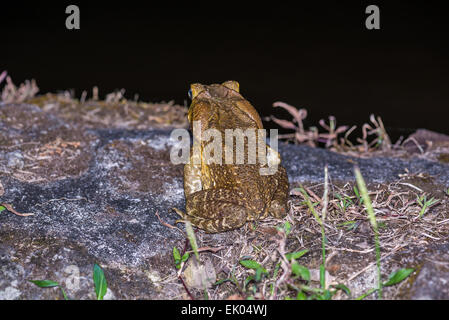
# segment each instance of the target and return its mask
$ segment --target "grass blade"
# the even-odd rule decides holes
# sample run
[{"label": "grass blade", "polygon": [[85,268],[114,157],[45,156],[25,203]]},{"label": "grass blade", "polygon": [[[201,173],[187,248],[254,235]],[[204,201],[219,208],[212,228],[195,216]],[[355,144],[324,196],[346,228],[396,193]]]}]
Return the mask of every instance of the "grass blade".
[{"label": "grass blade", "polygon": [[370,198],[368,192],[365,182],[359,168],[355,166],[355,170],[354,168],[358,188],[361,194],[361,197],[366,208],[368,214],[369,220],[373,228],[375,235],[376,262],[377,266],[378,280],[378,295],[379,299],[382,299],[382,283],[381,279],[380,258],[380,247],[378,227],[376,219]]},{"label": "grass blade", "polygon": [[390,274],[389,279],[382,285],[385,286],[391,286],[397,284],[401,282],[411,274],[414,270],[415,269],[400,269]]},{"label": "grass blade", "polygon": [[93,278],[95,287],[96,297],[97,295],[97,300],[103,300],[103,298],[107,291],[107,284],[105,276],[103,271],[99,265],[98,264],[94,264]]},{"label": "grass blade", "polygon": [[51,280],[29,280],[29,282],[31,282],[38,286],[38,287],[45,288],[54,287],[59,286],[59,283]]},{"label": "grass blade", "polygon": [[192,225],[189,221],[186,221],[185,223],[186,233],[187,231],[187,236],[191,245],[193,251],[194,251],[197,261],[200,261],[198,249],[198,247],[194,231]]}]

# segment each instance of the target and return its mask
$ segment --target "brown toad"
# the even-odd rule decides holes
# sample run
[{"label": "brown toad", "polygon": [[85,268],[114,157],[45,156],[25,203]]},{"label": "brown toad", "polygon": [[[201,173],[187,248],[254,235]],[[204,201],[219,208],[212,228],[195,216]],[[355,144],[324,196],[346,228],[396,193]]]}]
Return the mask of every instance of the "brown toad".
[{"label": "brown toad", "polygon": [[[228,81],[222,84],[203,85],[199,84],[192,84],[189,92],[192,102],[188,112],[188,119],[194,135],[198,140],[196,158],[195,163],[195,144],[191,150],[190,161],[184,168],[184,188],[186,199],[186,213],[176,210],[182,218],[188,220],[194,225],[210,233],[221,232],[241,227],[248,221],[253,221],[265,218],[269,215],[279,218],[285,216],[287,211],[288,185],[288,179],[285,169],[278,164],[275,174],[261,175],[261,168],[268,168],[274,155],[276,163],[280,163],[279,154],[269,147],[264,161],[257,160],[250,162],[248,152],[251,147],[248,136],[243,136],[244,145],[244,164],[237,164],[236,151],[231,156],[231,163],[225,159],[226,150],[225,135],[225,129],[240,129],[246,133],[248,129],[252,129],[258,140],[259,136],[257,129],[263,129],[262,121],[256,110],[239,92],[239,84],[234,81]],[[223,146],[220,150],[215,149],[211,152],[207,146],[211,140],[204,141],[203,133],[209,129],[215,129],[222,138]],[[266,150],[265,140],[261,138],[256,150]],[[236,150],[237,138],[230,143],[231,152]],[[207,156],[212,157],[216,156],[221,162],[209,162]],[[199,135],[195,130],[194,122],[202,126]]]}]

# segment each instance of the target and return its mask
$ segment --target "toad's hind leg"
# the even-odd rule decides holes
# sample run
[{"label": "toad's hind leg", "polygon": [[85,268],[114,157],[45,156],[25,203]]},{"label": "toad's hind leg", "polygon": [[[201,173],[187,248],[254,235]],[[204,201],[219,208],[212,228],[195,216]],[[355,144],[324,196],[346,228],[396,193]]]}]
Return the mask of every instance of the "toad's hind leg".
[{"label": "toad's hind leg", "polygon": [[275,188],[270,204],[269,211],[270,215],[276,218],[280,218],[285,217],[288,211],[287,204],[289,192],[289,187],[287,174],[285,168],[281,166],[279,166],[278,170],[274,176],[272,176],[272,184]]},{"label": "toad's hind leg", "polygon": [[221,232],[238,228],[245,224],[250,209],[246,207],[240,196],[234,191],[227,189],[209,189],[196,192],[187,197],[186,208],[187,214],[183,217],[188,220],[194,225],[210,233]]}]

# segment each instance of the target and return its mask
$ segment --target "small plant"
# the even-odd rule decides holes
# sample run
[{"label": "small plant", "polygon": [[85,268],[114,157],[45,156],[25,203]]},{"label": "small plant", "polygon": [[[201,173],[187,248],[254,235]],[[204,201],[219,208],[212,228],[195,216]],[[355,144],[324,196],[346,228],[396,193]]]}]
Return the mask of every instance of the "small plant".
[{"label": "small plant", "polygon": [[301,278],[306,281],[310,281],[310,271],[304,266],[299,264],[296,260],[298,259],[308,252],[308,250],[306,249],[301,251],[292,253],[287,253],[285,256],[287,259],[291,264],[291,271],[294,276],[294,279]]},{"label": "small plant", "polygon": [[246,287],[248,283],[252,281],[259,282],[262,280],[262,276],[268,274],[268,271],[264,268],[257,262],[253,260],[247,259],[249,260],[240,260],[240,264],[246,268],[255,270],[255,275],[248,276],[245,280],[244,284],[244,288]]},{"label": "small plant", "polygon": [[349,127],[345,126],[336,127],[336,118],[332,116],[329,117],[329,125],[322,118],[319,122],[322,128],[326,129],[326,133],[320,133],[317,127],[311,127],[307,130],[304,129],[303,121],[307,116],[307,109],[297,109],[292,106],[282,102],[275,102],[272,107],[280,107],[286,110],[293,117],[293,121],[278,119],[272,116],[267,120],[271,120],[286,129],[290,129],[295,130],[295,133],[282,136],[280,138],[293,138],[296,143],[306,143],[311,146],[315,147],[319,143],[324,143],[327,148],[338,146],[339,135],[347,131]]},{"label": "small plant", "polygon": [[338,193],[335,193],[335,195],[339,200],[339,202],[337,202],[337,205],[344,214],[346,211],[353,203],[352,199],[348,196],[343,196]]},{"label": "small plant", "polygon": [[12,102],[17,102],[15,103],[23,102],[34,97],[39,92],[39,88],[38,88],[34,79],[30,81],[27,80],[18,87],[15,86],[10,76],[8,76],[6,71],[3,71],[0,75],[0,84],[6,78],[6,83],[0,94],[0,100],[7,103]]},{"label": "small plant", "polygon": [[0,85],[3,81],[7,76],[7,71],[3,71],[0,75]]},{"label": "small plant", "polygon": [[103,271],[99,265],[95,264],[94,263],[93,274],[93,278],[97,300],[103,300],[103,298],[107,291],[107,284],[105,276]]},{"label": "small plant", "polygon": [[320,266],[320,280],[321,288],[323,288],[324,290],[325,284],[325,244],[326,242],[324,226],[322,219],[319,216],[311,202],[309,197],[307,193],[303,187],[300,187],[301,191],[303,194],[307,205],[314,216],[316,220],[320,225],[321,229],[322,239],[321,244],[322,242],[322,263]]},{"label": "small plant", "polygon": [[0,205],[0,212],[4,211],[5,210],[7,209],[5,207]]},{"label": "small plant", "polygon": [[375,242],[376,259],[378,278],[378,285],[377,292],[378,290],[379,299],[382,299],[382,284],[381,280],[380,257],[380,249],[379,234],[377,222],[372,205],[368,192],[365,182],[359,168],[357,166],[355,169],[355,173],[357,184],[361,192],[362,198],[368,214],[369,220],[374,230]]},{"label": "small plant", "polygon": [[[395,285],[401,282],[407,278],[414,270],[415,269],[400,269],[396,271],[391,273],[388,280],[382,283],[382,287],[387,287]],[[379,290],[376,288],[370,290],[366,293],[358,297],[356,300],[361,300]]]},{"label": "small plant", "polygon": [[339,227],[344,227],[348,231],[355,229],[359,224],[357,221],[346,221],[337,225]]},{"label": "small plant", "polygon": [[354,170],[358,187],[359,187],[362,199],[367,211],[369,220],[371,224],[374,231],[375,241],[376,260],[378,280],[378,284],[377,288],[372,289],[365,294],[359,297],[360,300],[373,293],[378,291],[378,298],[382,300],[382,288],[385,287],[394,285],[400,282],[409,276],[415,269],[400,269],[390,274],[389,278],[386,282],[382,282],[381,278],[381,274],[380,259],[381,261],[380,253],[379,228],[365,182],[359,168],[357,166]]},{"label": "small plant", "polygon": [[324,221],[326,217],[327,208],[328,202],[328,168],[326,164],[325,169],[325,177],[324,194],[323,199],[324,197],[323,210],[322,208],[321,219],[316,211],[310,200],[310,198],[305,190],[301,185],[300,189],[304,196],[307,205],[314,216],[316,220],[320,225],[321,229],[322,241],[321,240],[322,246],[322,262],[320,266],[320,280],[321,288],[325,290],[325,268],[326,254],[325,247],[326,241],[324,225]]},{"label": "small plant", "polygon": [[427,209],[436,204],[440,201],[432,197],[431,199],[427,199],[427,197],[426,195],[422,195],[418,197],[417,196],[417,201],[421,208],[421,210],[419,214],[419,218],[421,218],[427,210]]},{"label": "small plant", "polygon": [[[94,284],[97,300],[102,300],[107,291],[107,284],[105,276],[103,271],[99,265],[94,264],[93,271],[93,278]],[[41,288],[46,288],[59,287],[62,293],[65,300],[69,300],[69,299],[61,285],[57,282],[52,280],[27,280]]]},{"label": "small plant", "polygon": [[187,261],[189,257],[189,253],[187,252],[181,257],[179,250],[175,247],[173,247],[173,254],[175,266],[178,270],[181,268],[182,264],[183,263]]},{"label": "small plant", "polygon": [[277,118],[272,115],[264,120],[271,120],[280,126],[285,129],[294,130],[294,133],[280,135],[280,139],[286,139],[301,144],[305,143],[313,147],[323,144],[325,148],[337,151],[345,151],[368,152],[376,150],[390,150],[394,147],[391,142],[390,138],[385,129],[382,119],[371,114],[369,119],[371,123],[365,123],[362,127],[362,137],[355,140],[359,143],[355,146],[348,138],[351,133],[358,127],[356,126],[337,126],[336,117],[330,116],[328,124],[323,118],[318,123],[325,132],[319,132],[318,128],[314,126],[306,129],[303,123],[307,116],[307,109],[298,109],[283,102],[274,102],[273,107],[281,107],[288,112],[293,118],[291,121]]},{"label": "small plant", "polygon": [[[234,284],[242,296],[245,296],[245,293],[244,293],[242,288],[239,283],[236,276],[235,275],[235,267],[237,266],[234,266],[230,274],[230,276],[232,277],[219,280],[213,285],[216,286],[226,282],[230,282]],[[274,290],[273,286],[272,289],[273,290]]]},{"label": "small plant", "polygon": [[29,282],[33,283],[39,287],[42,288],[46,288],[59,287],[62,293],[65,300],[69,300],[64,290],[61,285],[57,282],[50,280],[29,280]]},{"label": "small plant", "polygon": [[356,185],[354,185],[353,190],[355,195],[357,199],[357,203],[360,204],[362,203],[362,198],[361,198],[359,190]]},{"label": "small plant", "polygon": [[[369,151],[369,150],[381,148],[383,150],[390,150],[392,146],[391,140],[390,140],[389,136],[386,131],[383,123],[380,117],[375,118],[374,114],[370,115],[370,120],[372,124],[365,123],[362,127],[363,137],[361,138],[357,138],[357,141],[363,145],[365,153]],[[370,142],[368,142],[368,136],[370,136],[373,135],[376,137]]]},{"label": "small plant", "polygon": [[276,227],[276,228],[279,232],[283,232],[284,233],[286,237],[290,234],[291,230],[291,225],[287,220],[284,225],[281,227]]}]

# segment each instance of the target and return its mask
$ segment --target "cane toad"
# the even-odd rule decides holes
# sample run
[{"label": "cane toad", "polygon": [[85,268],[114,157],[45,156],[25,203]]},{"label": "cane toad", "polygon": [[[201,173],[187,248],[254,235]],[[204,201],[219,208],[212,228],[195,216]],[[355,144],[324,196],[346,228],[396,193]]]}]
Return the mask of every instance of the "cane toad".
[{"label": "cane toad", "polygon": [[[270,175],[261,175],[260,168],[265,168],[270,164],[259,160],[252,164],[246,158],[243,164],[225,163],[225,146],[222,150],[222,163],[208,163],[206,156],[206,146],[209,141],[200,141],[197,156],[199,160],[195,163],[192,148],[190,155],[190,162],[184,166],[184,190],[186,198],[186,213],[176,210],[183,219],[188,220],[194,225],[210,233],[221,232],[241,227],[248,221],[253,221],[265,218],[269,215],[279,218],[287,214],[288,178],[285,169],[279,164],[275,173]],[[228,81],[222,84],[203,85],[199,84],[192,84],[189,93],[192,102],[188,112],[188,119],[192,129],[195,120],[201,125],[201,133],[211,128],[222,134],[224,146],[226,129],[263,129],[262,121],[256,110],[239,92],[239,84],[234,81]],[[280,164],[280,155],[268,146],[268,155],[275,154]],[[249,146],[246,136],[244,147],[246,156]],[[193,129],[194,137],[201,138]],[[232,148],[236,149],[237,143],[232,142]],[[266,148],[265,139],[261,145]]]}]

